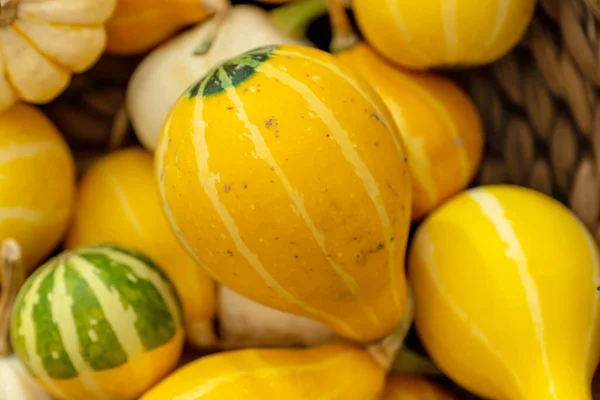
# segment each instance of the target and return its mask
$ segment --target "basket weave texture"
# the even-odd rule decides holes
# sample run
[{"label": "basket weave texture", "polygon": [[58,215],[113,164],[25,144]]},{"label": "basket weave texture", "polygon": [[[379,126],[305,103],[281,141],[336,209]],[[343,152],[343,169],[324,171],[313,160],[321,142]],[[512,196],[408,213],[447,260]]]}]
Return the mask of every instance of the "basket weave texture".
[{"label": "basket weave texture", "polygon": [[486,155],[475,184],[510,183],[528,186],[552,195],[567,204],[600,241],[600,104],[598,90],[600,86],[600,0],[540,0],[536,16],[523,40],[512,52],[494,64],[463,74],[466,86],[481,112],[487,135]]}]

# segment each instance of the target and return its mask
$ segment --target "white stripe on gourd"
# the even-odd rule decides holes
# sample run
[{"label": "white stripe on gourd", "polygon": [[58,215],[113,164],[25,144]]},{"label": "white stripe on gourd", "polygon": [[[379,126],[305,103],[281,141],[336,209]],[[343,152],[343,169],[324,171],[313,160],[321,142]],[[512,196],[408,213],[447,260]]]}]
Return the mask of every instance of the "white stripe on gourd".
[{"label": "white stripe on gourd", "polygon": [[[365,189],[375,207],[382,226],[383,235],[388,251],[388,266],[391,282],[396,282],[395,259],[396,245],[395,245],[393,228],[379,189],[379,186],[368,167],[360,157],[349,137],[349,133],[345,130],[336,118],[334,114],[305,84],[286,73],[264,62],[256,69],[268,77],[276,79],[301,95],[305,100],[310,108],[329,129],[331,133],[331,138],[337,142],[345,158],[352,166],[358,176],[362,181]],[[401,300],[396,285],[392,284],[394,302],[397,307],[401,307]]]}]

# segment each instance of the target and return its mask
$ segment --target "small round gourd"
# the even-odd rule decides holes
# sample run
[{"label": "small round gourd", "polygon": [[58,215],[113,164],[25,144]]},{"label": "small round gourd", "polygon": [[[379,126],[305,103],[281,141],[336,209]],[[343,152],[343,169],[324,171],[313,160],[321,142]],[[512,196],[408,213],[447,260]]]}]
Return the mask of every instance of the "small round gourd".
[{"label": "small round gourd", "polygon": [[11,337],[16,354],[26,367],[29,373],[55,397],[67,400],[95,399],[134,400],[174,368],[181,354],[184,337],[182,326],[182,311],[177,293],[165,274],[146,257],[122,247],[103,245],[85,247],[61,254],[50,260],[29,278],[20,292],[13,310]]},{"label": "small round gourd", "polygon": [[13,238],[21,245],[25,268],[30,271],[39,265],[57,245],[66,231],[72,212],[75,195],[75,165],[73,156],[61,134],[47,117],[38,108],[20,102],[4,112],[0,112],[0,238]]},{"label": "small round gourd", "polygon": [[411,184],[403,144],[386,107],[368,83],[332,55],[317,49],[292,45],[262,47],[229,60],[190,87],[174,106],[166,120],[155,156],[157,182],[171,223],[189,249],[220,283],[250,299],[276,309],[319,320],[339,334],[352,339],[367,341],[377,340],[388,334],[401,320],[406,309],[407,293],[404,271],[404,257],[410,222]]},{"label": "small round gourd", "polygon": [[427,69],[436,67],[473,66],[491,63],[509,52],[523,36],[534,14],[536,0],[423,0],[418,2],[402,0],[354,0],[352,4],[360,28],[371,45],[392,62],[414,69]]},{"label": "small round gourd", "polygon": [[457,383],[483,398],[531,400],[560,399],[591,400],[591,381],[600,357],[600,294],[597,289],[600,284],[599,250],[594,239],[584,226],[563,204],[539,192],[518,186],[500,185],[475,188],[456,196],[429,216],[419,228],[410,249],[409,272],[416,303],[415,323],[419,336],[436,365]]}]

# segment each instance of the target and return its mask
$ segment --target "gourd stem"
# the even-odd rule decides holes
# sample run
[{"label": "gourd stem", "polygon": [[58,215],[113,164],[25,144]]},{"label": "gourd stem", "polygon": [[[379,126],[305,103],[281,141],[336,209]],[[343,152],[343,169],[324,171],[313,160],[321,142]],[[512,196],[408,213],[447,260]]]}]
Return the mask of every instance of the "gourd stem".
[{"label": "gourd stem", "polygon": [[403,346],[405,339],[409,332],[414,318],[414,300],[411,292],[410,285],[407,288],[407,307],[403,318],[400,324],[396,327],[394,331],[380,341],[367,347],[366,350],[386,371],[391,371],[400,350]]},{"label": "gourd stem", "polygon": [[21,251],[20,247],[16,241],[12,239],[7,239],[2,242],[0,266],[0,271],[2,278],[3,286],[0,292],[0,357],[10,355],[12,351],[9,335],[12,309],[18,293],[25,279],[25,273],[21,261]]},{"label": "gourd stem", "polygon": [[330,45],[331,52],[336,53],[349,49],[359,42],[359,38],[352,26],[349,19],[344,6],[341,0],[327,0],[328,9],[333,33],[333,38]]},{"label": "gourd stem", "polygon": [[314,20],[320,16],[327,13],[327,5],[325,0],[298,0],[276,8],[269,12],[271,20],[276,27],[284,33],[294,39],[299,40],[304,38],[309,24]]},{"label": "gourd stem", "polygon": [[[204,55],[209,52],[216,37],[232,6],[230,0],[219,0],[212,9],[215,13],[211,19],[204,23],[210,24],[208,33],[203,41],[198,45],[194,51],[193,55]],[[210,0],[210,4],[214,4],[214,0]]]}]

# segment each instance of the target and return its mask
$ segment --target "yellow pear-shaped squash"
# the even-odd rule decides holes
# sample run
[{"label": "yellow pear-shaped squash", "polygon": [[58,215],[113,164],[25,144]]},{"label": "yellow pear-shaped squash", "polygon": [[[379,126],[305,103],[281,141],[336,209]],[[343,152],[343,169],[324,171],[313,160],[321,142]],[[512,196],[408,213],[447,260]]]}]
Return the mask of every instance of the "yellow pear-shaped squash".
[{"label": "yellow pear-shaped squash", "polygon": [[213,281],[207,274],[187,253],[174,234],[161,208],[159,195],[153,177],[153,156],[141,148],[133,147],[113,152],[96,162],[83,176],[79,187],[73,221],[66,239],[66,248],[73,249],[99,243],[114,243],[127,246],[141,251],[162,267],[174,284],[183,303],[184,315],[184,325],[189,341],[197,347],[213,346],[216,340],[213,330],[212,320],[215,315],[215,289]]},{"label": "yellow pear-shaped squash", "polygon": [[60,242],[67,228],[72,212],[75,194],[75,166],[73,156],[66,142],[51,121],[38,108],[20,102],[4,112],[0,112],[0,240],[14,238],[22,248],[23,262],[28,272],[37,267]]},{"label": "yellow pear-shaped squash", "polygon": [[387,377],[384,391],[381,400],[454,400],[454,397],[440,386],[423,378],[416,375],[394,373]]},{"label": "yellow pear-shaped squash", "polygon": [[487,186],[470,190],[455,197],[429,216],[419,228],[410,249],[409,272],[417,306],[415,320],[417,330],[428,352],[437,365],[454,380],[474,393],[486,398],[502,400],[591,400],[591,380],[600,356],[600,295],[596,288],[600,285],[599,252],[596,243],[581,222],[564,206],[553,199],[533,190],[514,186]]},{"label": "yellow pear-shaped squash", "polygon": [[400,65],[416,69],[426,69],[434,67],[469,66],[487,64],[500,58],[511,50],[522,37],[534,14],[536,0],[422,0],[417,2],[402,0],[354,0],[352,4],[359,26],[369,42],[388,59]]},{"label": "yellow pear-shaped squash", "polygon": [[385,106],[368,84],[332,55],[317,49],[292,45],[263,47],[243,54],[215,69],[187,91],[174,106],[166,120],[156,153],[156,174],[167,214],[186,246],[220,283],[253,300],[276,309],[319,320],[341,335],[358,340],[376,340],[390,332],[402,319],[407,301],[404,260],[410,217],[411,187],[403,144]]},{"label": "yellow pear-shaped squash", "polygon": [[72,73],[83,72],[92,66],[104,51],[106,44],[106,35],[104,24],[114,10],[117,0],[4,0],[0,20],[0,46],[2,50],[0,57],[0,111],[6,109],[19,100],[37,104],[47,103],[57,97],[69,84]]},{"label": "yellow pear-shaped squash", "polygon": [[278,399],[295,400],[318,399],[341,400],[376,400],[384,386],[385,370],[366,351],[354,346],[343,344],[329,344],[309,349],[248,349],[220,353],[199,359],[179,369],[141,397],[141,400],[157,400],[174,399],[183,400]]}]

